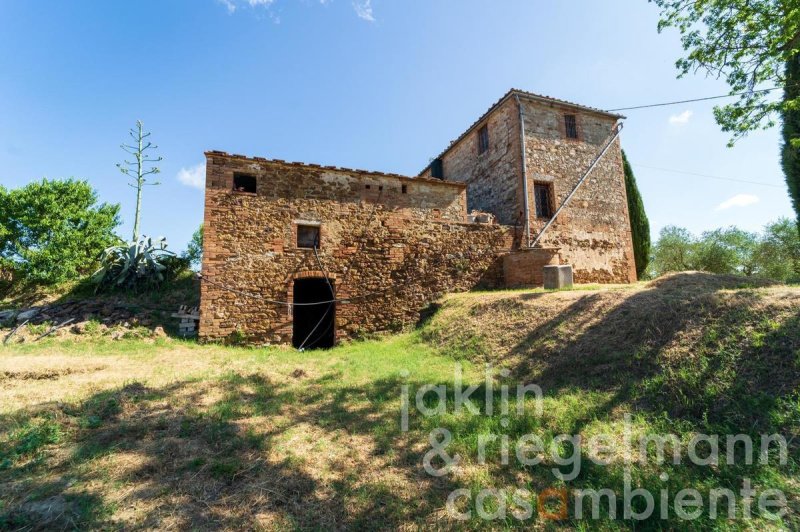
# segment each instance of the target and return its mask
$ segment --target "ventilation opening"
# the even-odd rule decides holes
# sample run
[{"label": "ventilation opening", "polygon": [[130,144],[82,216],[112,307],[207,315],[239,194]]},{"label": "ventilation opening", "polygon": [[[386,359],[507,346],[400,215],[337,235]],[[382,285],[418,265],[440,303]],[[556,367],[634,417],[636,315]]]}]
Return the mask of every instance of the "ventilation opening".
[{"label": "ventilation opening", "polygon": [[256,180],[255,176],[244,174],[235,173],[233,181],[233,190],[239,192],[252,193],[256,193]]},{"label": "ventilation opening", "polygon": [[297,305],[303,303],[317,303],[331,301],[335,298],[326,278],[310,278],[308,279],[298,279],[294,281],[293,302],[293,334],[292,343],[295,348],[312,349],[334,347],[335,303],[331,303],[312,305]]}]

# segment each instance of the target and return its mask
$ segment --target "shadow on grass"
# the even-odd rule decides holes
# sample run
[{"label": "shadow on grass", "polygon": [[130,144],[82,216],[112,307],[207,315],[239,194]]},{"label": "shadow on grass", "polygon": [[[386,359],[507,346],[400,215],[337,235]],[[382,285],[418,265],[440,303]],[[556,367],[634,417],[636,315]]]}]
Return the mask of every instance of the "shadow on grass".
[{"label": "shadow on grass", "polygon": [[[530,313],[543,309],[525,304],[546,294],[520,294],[467,307],[470,337],[451,333],[458,324],[440,320],[427,334],[441,346],[441,337],[452,339],[476,361],[487,360],[511,370],[514,382],[540,384],[548,397],[563,404],[566,396],[585,397],[588,404],[575,405],[578,413],[563,416],[557,427],[521,422],[504,427],[483,421],[466,432],[505,434],[513,441],[529,431],[540,433],[556,429],[575,436],[595,422],[621,421],[623,411],[644,419],[650,431],[687,438],[696,432],[721,435],[747,434],[758,444],[762,434],[782,434],[789,442],[789,462],[786,466],[764,465],[741,466],[739,461],[714,468],[689,465],[636,468],[637,483],[657,494],[661,488],[670,488],[673,495],[682,488],[695,487],[701,491],[724,486],[738,492],[745,477],[766,486],[788,488],[791,512],[785,523],[800,523],[796,486],[781,484],[800,470],[800,314],[797,303],[786,303],[758,289],[771,283],[735,277],[691,273],[673,275],[650,283],[647,289],[623,293],[588,293],[573,300],[552,316],[529,321]],[[610,488],[622,494],[622,476],[618,468],[593,466],[585,460],[586,467],[578,478],[567,485],[571,488]],[[478,341],[475,347],[470,342],[477,337],[503,334],[491,320],[495,315],[503,327],[518,327],[521,334],[506,334],[513,338],[507,351],[491,353],[488,346],[507,344]],[[635,528],[660,529],[667,524],[654,518],[645,523],[637,523]],[[493,472],[493,478],[514,478],[515,468]],[[668,473],[671,480],[665,483],[658,478],[661,471]],[[464,320],[464,308],[451,315]],[[697,528],[711,524],[706,519]]]},{"label": "shadow on grass", "polygon": [[698,274],[678,274],[651,283],[650,289],[634,292],[620,300],[605,297],[603,293],[587,294],[539,326],[530,330],[509,351],[520,363],[511,369],[516,378],[530,378],[551,393],[573,389],[612,392],[614,397],[606,406],[606,413],[621,403],[632,400],[639,409],[697,421],[725,421],[740,429],[769,414],[759,398],[770,397],[776,399],[796,393],[800,382],[800,368],[797,354],[800,347],[800,327],[797,314],[786,316],[786,309],[764,310],[758,291],[749,289],[720,292],[747,283],[744,279]]},{"label": "shadow on grass", "polygon": [[[401,435],[397,400],[402,384],[410,384],[412,397],[420,383],[394,378],[376,379],[365,385],[348,385],[344,374],[331,373],[294,383],[274,382],[263,375],[231,373],[210,382],[185,381],[154,389],[138,383],[99,393],[80,403],[21,410],[0,420],[1,439],[12,442],[0,472],[0,492],[6,493],[0,515],[0,528],[171,528],[389,529],[411,524],[424,528],[453,526],[440,515],[448,493],[468,481],[451,477],[431,478],[421,469],[429,429],[440,425],[452,430],[456,445],[471,447],[480,433],[506,434],[513,439],[528,433],[578,433],[593,421],[613,418],[613,408],[622,405],[654,420],[667,420],[657,429],[740,433],[797,431],[799,419],[797,402],[800,319],[796,309],[762,312],[757,291],[720,292],[725,286],[703,284],[686,289],[695,279],[669,278],[618,302],[590,293],[531,331],[512,347],[521,363],[513,369],[516,381],[541,383],[549,399],[569,408],[565,397],[574,391],[601,397],[592,404],[552,420],[522,416],[503,426],[500,415],[412,419],[412,433]],[[745,476],[768,483],[775,470],[757,465],[751,468],[666,467],[673,495],[678,487],[735,487]],[[622,476],[617,468],[595,466],[584,460],[585,467],[568,488],[605,487],[622,494]],[[534,489],[548,488],[553,479],[532,469],[494,466],[487,469],[486,485],[514,485],[523,471]],[[654,471],[641,469],[636,481],[656,492],[665,485]],[[666,529],[671,525],[654,519],[637,525],[636,529]],[[478,408],[485,408],[484,387],[472,394]],[[692,356],[670,357],[676,341]],[[576,327],[580,334],[562,335],[564,324]],[[464,526],[479,528],[499,524],[473,521]],[[791,449],[792,464],[797,463],[797,443]],[[453,403],[451,383],[447,383],[449,405]],[[490,398],[497,404],[499,389]]]},{"label": "shadow on grass", "polygon": [[[230,373],[215,382],[181,382],[153,389],[135,381],[115,390],[100,392],[77,404],[48,405],[19,411],[0,420],[3,427],[38,427],[47,423],[58,436],[40,439],[33,445],[19,447],[20,432],[0,430],[0,438],[11,442],[19,452],[9,453],[0,474],[0,490],[6,493],[0,512],[0,529],[103,528],[111,527],[208,529],[213,528],[385,529],[424,519],[447,498],[450,482],[429,478],[420,467],[421,457],[400,434],[396,402],[401,384],[400,380],[384,379],[364,387],[331,387],[331,380],[320,379],[295,388],[273,382],[261,374]],[[305,429],[314,444],[308,449],[296,448],[289,431]],[[375,443],[371,449],[352,448],[338,440],[352,435]],[[384,479],[381,469],[390,465],[396,472]]]}]

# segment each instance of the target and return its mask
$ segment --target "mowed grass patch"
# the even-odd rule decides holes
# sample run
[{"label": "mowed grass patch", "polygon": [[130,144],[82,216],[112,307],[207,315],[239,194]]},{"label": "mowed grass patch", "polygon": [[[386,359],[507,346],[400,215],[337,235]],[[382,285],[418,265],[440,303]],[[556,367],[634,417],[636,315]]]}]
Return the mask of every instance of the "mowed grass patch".
[{"label": "mowed grass patch", "polygon": [[388,523],[410,522],[434,514],[439,500],[415,501],[417,483],[427,482],[407,447],[422,440],[405,441],[400,431],[400,386],[452,378],[452,361],[438,355],[412,333],[350,344],[328,351],[299,352],[283,348],[252,349],[204,345],[169,340],[153,342],[127,340],[72,343],[54,340],[2,349],[0,363],[3,428],[0,432],[5,467],[0,472],[2,522],[13,526],[78,527],[209,527],[223,522],[225,527],[335,527],[347,522],[367,526],[378,511]]}]

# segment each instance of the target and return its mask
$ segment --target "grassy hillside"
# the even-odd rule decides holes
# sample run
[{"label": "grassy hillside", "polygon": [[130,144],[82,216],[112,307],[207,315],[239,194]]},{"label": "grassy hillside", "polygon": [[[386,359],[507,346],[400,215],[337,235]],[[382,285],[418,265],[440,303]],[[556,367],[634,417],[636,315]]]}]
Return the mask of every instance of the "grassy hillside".
[{"label": "grassy hillside", "polygon": [[[800,524],[798,428],[800,424],[800,289],[742,283],[742,279],[683,274],[632,287],[555,292],[513,291],[453,295],[415,332],[303,354],[285,348],[247,349],[196,344],[165,338],[145,341],[83,336],[0,348],[0,528],[105,528],[398,529],[436,528],[705,529],[797,528]],[[760,434],[782,433],[788,442],[787,464],[770,451],[768,463],[744,464],[738,447],[733,462],[704,465],[657,463],[653,447],[645,449],[646,464],[634,447],[631,466],[626,468],[624,439],[652,433],[674,433],[682,450],[696,434],[753,434],[757,450]],[[758,494],[767,488],[780,489],[787,497],[788,511],[781,521],[769,521],[755,509],[751,521],[708,517],[707,495],[715,487],[739,491],[747,478]],[[624,520],[622,500],[617,501],[618,520],[608,519],[609,506],[602,506],[599,520],[575,518],[574,490],[608,488],[622,496],[626,477],[655,494],[655,515],[644,521]],[[444,477],[430,476],[423,466],[433,430],[450,430],[449,456],[459,454],[462,460]],[[544,390],[541,412],[528,400],[519,415],[512,391],[508,415],[501,410],[501,385],[540,384]],[[426,417],[415,409],[415,392],[425,385],[446,385],[447,411]],[[706,511],[695,521],[676,517],[675,493],[690,486],[706,497]],[[521,465],[514,455],[513,444],[526,434],[537,434],[546,449],[539,465]],[[454,412],[453,378],[457,363],[466,385],[479,387],[471,397],[481,413]],[[560,509],[554,502],[536,507],[543,490],[564,488],[569,495],[567,520],[552,521],[543,514]],[[507,466],[501,458],[501,439],[485,444],[485,464],[478,459],[481,435],[507,436],[513,451]],[[401,392],[407,384],[412,405],[408,432],[401,432]],[[478,517],[478,495],[485,488],[504,490],[502,499],[488,497],[483,506],[495,519]],[[510,495],[522,487],[531,517],[517,520],[510,511],[524,507]],[[569,442],[558,443],[560,434],[581,435],[579,471]],[[462,522],[446,510],[447,497],[462,488],[453,510],[470,514]],[[667,521],[660,520],[659,490],[668,490]],[[592,436],[606,435],[609,449],[595,447]],[[485,366],[492,363],[491,393],[486,393]],[[422,400],[430,409],[439,404],[431,391]],[[553,469],[576,477],[560,480]],[[608,466],[589,460],[603,455]]]},{"label": "grassy hillside", "polygon": [[581,390],[614,394],[609,408],[625,402],[638,410],[722,424],[720,428],[740,425],[763,429],[770,418],[765,413],[782,405],[800,392],[800,289],[745,279],[699,273],[684,273],[664,277],[645,285],[607,290],[547,293],[505,292],[451,296],[422,332],[423,339],[453,357],[510,368],[514,377],[539,384],[550,393]]},{"label": "grassy hillside", "polygon": [[[510,369],[512,381],[538,383],[554,406],[553,414],[546,407],[544,417],[555,420],[552,431],[587,436],[600,433],[622,438],[619,422],[629,413],[638,434],[677,434],[684,448],[684,465],[655,464],[651,454],[648,466],[632,468],[640,483],[654,492],[669,486],[673,493],[688,486],[704,491],[727,487],[736,491],[744,479],[783,490],[789,498],[788,521],[799,527],[797,470],[800,417],[800,289],[743,279],[692,272],[665,277],[648,284],[607,290],[546,293],[504,292],[450,296],[420,333],[423,340],[448,356]],[[788,441],[789,457],[786,465],[746,465],[738,447],[732,464],[721,463],[710,468],[686,464],[685,451],[689,441],[696,434],[720,435],[751,435],[756,449],[763,434],[783,434]],[[606,487],[621,484],[614,465],[583,473],[570,487]],[[513,425],[504,431],[514,440],[529,428],[515,429]],[[739,527],[736,523],[714,522],[714,527]],[[473,436],[454,428],[466,442]],[[669,482],[660,481],[663,473],[669,474]]]}]

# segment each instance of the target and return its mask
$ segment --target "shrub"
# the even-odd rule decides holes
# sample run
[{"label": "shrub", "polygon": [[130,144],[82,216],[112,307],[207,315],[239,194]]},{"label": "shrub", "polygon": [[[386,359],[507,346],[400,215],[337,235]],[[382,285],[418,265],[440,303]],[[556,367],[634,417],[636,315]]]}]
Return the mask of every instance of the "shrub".
[{"label": "shrub", "polygon": [[758,236],[734,227],[727,228],[704,232],[695,246],[693,269],[701,270],[713,273],[724,274],[739,274],[752,275],[757,272],[757,267],[754,262],[754,254],[758,240]]},{"label": "shrub", "polygon": [[189,269],[191,265],[190,260],[184,256],[171,255],[167,255],[162,258],[161,263],[165,268],[163,272],[164,280],[169,281],[175,280],[182,273]]},{"label": "shrub", "polygon": [[683,271],[693,269],[695,261],[696,241],[688,230],[675,226],[667,226],[660,231],[658,239],[652,249],[652,254],[649,266],[653,277],[674,271]]}]

